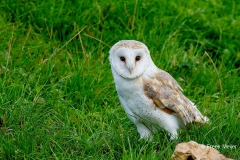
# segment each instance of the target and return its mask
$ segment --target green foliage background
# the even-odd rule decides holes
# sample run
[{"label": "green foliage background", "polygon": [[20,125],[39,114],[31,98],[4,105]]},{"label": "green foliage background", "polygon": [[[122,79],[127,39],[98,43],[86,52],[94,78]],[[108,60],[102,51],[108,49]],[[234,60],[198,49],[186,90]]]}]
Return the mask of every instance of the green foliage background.
[{"label": "green foliage background", "polygon": [[[50,1],[24,0],[2,0],[0,4],[0,146],[0,159],[170,159],[176,144],[180,142],[193,140],[206,145],[220,145],[219,151],[229,157],[238,159],[240,151],[239,141],[240,137],[240,106],[240,83],[240,74],[239,70],[240,62],[240,5],[239,1],[205,0],[201,1],[193,0],[186,1],[182,0],[159,0],[147,1],[143,0],[129,1],[111,1],[54,0]],[[108,59],[108,51],[113,44],[122,39],[133,39],[141,41],[149,47],[153,60],[158,67],[169,72],[180,84],[184,90],[184,94],[194,101],[203,114],[210,118],[211,123],[203,126],[193,126],[189,131],[179,131],[180,137],[177,141],[170,142],[164,130],[154,136],[153,142],[138,141],[139,136],[135,127],[127,118],[119,102],[115,89]],[[234,149],[227,148],[222,145],[236,146]]]}]

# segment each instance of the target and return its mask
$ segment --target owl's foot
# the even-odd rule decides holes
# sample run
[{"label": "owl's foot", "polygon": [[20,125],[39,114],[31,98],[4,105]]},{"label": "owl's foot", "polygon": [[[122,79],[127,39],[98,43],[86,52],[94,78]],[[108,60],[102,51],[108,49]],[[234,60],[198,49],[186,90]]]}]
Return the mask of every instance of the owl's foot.
[{"label": "owl's foot", "polygon": [[151,142],[152,138],[152,131],[144,124],[140,122],[136,123],[136,124],[138,132],[140,135],[140,139],[143,139],[150,140]]},{"label": "owl's foot", "polygon": [[178,134],[176,133],[169,133],[168,135],[170,136],[170,140],[173,141],[178,139]]},{"label": "owl's foot", "polygon": [[137,141],[143,141],[141,140],[148,141],[152,142],[152,138],[154,137],[150,136],[146,137],[141,137],[140,135],[140,139]]}]

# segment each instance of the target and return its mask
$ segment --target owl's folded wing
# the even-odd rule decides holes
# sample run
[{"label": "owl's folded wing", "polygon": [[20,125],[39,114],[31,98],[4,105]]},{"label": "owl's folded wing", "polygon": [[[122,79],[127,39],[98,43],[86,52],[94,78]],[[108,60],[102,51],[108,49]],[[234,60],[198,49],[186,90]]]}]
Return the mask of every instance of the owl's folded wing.
[{"label": "owl's folded wing", "polygon": [[176,114],[180,116],[185,124],[188,123],[195,121],[205,123],[206,119],[194,105],[190,100],[183,95],[181,87],[178,84],[171,75],[164,71],[160,70],[159,71],[154,77],[152,77],[143,80],[143,86],[144,92],[147,97],[152,100],[156,107],[160,109],[169,114]]}]

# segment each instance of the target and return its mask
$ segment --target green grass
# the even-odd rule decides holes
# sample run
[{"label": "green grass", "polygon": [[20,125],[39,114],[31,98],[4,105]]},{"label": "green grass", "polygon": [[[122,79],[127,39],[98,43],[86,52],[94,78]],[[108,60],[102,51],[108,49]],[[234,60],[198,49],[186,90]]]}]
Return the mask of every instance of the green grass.
[{"label": "green grass", "polygon": [[[240,26],[240,3],[233,0],[228,1],[214,0],[202,1],[192,0],[188,1],[182,0],[128,1],[108,2],[104,0],[98,1],[81,1],[51,0],[34,1],[26,0],[20,1],[2,0],[0,6],[0,152],[0,159],[170,159],[177,143],[192,140],[205,145],[238,145],[233,149],[220,147],[219,151],[228,157],[240,159],[240,82]],[[144,42],[149,48],[153,60],[157,66],[169,72],[180,84],[184,90],[185,95],[195,102],[201,112],[210,118],[211,123],[203,126],[193,126],[189,131],[179,131],[179,141],[169,141],[166,132],[161,131],[155,135],[153,142],[138,141],[139,137],[135,126],[130,122],[120,104],[115,89],[108,59],[108,52],[111,46],[121,39],[134,39]]]}]

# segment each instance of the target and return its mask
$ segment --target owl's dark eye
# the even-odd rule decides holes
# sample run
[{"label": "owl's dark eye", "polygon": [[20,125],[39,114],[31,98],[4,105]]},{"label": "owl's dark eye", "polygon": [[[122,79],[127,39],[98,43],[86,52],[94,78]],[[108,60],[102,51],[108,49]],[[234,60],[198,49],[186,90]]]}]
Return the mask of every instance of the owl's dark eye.
[{"label": "owl's dark eye", "polygon": [[125,61],[125,57],[121,56],[120,59],[121,61]]},{"label": "owl's dark eye", "polygon": [[135,60],[138,61],[142,58],[140,56],[136,56]]}]

